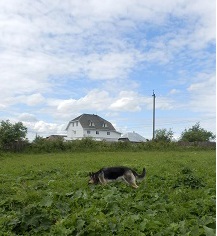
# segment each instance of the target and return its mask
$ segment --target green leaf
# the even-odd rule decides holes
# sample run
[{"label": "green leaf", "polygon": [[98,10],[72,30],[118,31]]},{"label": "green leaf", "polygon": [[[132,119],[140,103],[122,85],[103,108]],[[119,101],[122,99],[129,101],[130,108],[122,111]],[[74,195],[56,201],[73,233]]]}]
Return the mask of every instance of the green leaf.
[{"label": "green leaf", "polygon": [[40,204],[41,206],[50,207],[51,206],[53,202],[52,198],[48,196],[49,197],[46,197],[42,200]]},{"label": "green leaf", "polygon": [[84,227],[85,223],[86,222],[82,219],[78,219],[77,222],[77,229],[80,230]]},{"label": "green leaf", "polygon": [[140,224],[140,227],[139,227],[141,231],[144,231],[146,227],[149,220],[148,219],[144,219]]},{"label": "green leaf", "polygon": [[215,236],[215,230],[206,226],[203,226],[203,227],[205,231],[206,236]]}]

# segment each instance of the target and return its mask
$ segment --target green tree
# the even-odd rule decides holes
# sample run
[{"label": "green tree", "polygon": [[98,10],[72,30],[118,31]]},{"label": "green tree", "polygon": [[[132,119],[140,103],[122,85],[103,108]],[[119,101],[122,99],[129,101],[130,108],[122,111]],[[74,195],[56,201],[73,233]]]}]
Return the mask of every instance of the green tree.
[{"label": "green tree", "polygon": [[36,134],[35,139],[33,141],[34,144],[41,144],[46,140],[44,138]]},{"label": "green tree", "polygon": [[173,137],[173,133],[174,134],[172,130],[170,128],[169,130],[165,129],[159,129],[155,131],[155,141],[171,142]]},{"label": "green tree", "polygon": [[17,141],[24,140],[26,136],[27,132],[27,128],[24,126],[22,122],[20,122],[13,124],[8,120],[4,121],[1,121],[0,126],[0,145],[3,146],[12,142]]},{"label": "green tree", "polygon": [[204,129],[200,127],[200,123],[198,122],[190,128],[183,131],[181,135],[180,141],[187,141],[191,142],[200,141],[209,141],[215,139],[215,135],[211,132]]}]

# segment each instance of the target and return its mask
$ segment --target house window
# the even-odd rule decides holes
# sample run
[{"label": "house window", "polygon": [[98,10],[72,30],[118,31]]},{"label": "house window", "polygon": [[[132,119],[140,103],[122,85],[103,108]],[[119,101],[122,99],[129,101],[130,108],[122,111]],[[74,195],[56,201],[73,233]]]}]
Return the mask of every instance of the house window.
[{"label": "house window", "polygon": [[108,127],[107,123],[103,123],[103,127]]},{"label": "house window", "polygon": [[107,132],[107,135],[110,135],[110,132]]},{"label": "house window", "polygon": [[78,121],[76,121],[76,126],[78,126]]},{"label": "house window", "polygon": [[87,134],[90,134],[92,132],[90,131],[88,129]]},{"label": "house window", "polygon": [[96,134],[99,134],[99,131],[96,131]]},{"label": "house window", "polygon": [[95,126],[94,122],[90,121],[89,122],[89,126]]},{"label": "house window", "polygon": [[74,126],[74,121],[72,124],[73,128]]}]

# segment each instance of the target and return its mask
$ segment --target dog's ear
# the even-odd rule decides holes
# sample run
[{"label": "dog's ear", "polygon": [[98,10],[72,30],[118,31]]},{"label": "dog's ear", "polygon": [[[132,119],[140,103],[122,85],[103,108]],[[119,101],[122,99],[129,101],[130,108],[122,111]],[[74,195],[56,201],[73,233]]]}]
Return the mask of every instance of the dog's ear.
[{"label": "dog's ear", "polygon": [[90,178],[93,174],[92,172],[89,172],[89,173]]}]

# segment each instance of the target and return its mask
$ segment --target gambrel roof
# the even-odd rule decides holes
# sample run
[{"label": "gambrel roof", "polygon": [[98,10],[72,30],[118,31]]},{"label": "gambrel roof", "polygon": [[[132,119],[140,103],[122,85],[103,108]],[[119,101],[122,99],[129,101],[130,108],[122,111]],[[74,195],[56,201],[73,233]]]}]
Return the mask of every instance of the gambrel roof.
[{"label": "gambrel roof", "polygon": [[108,121],[104,119],[97,115],[91,114],[83,114],[70,121],[66,129],[67,130],[71,122],[72,123],[78,121],[84,129],[94,129],[101,130],[116,131],[117,132],[112,124]]}]

